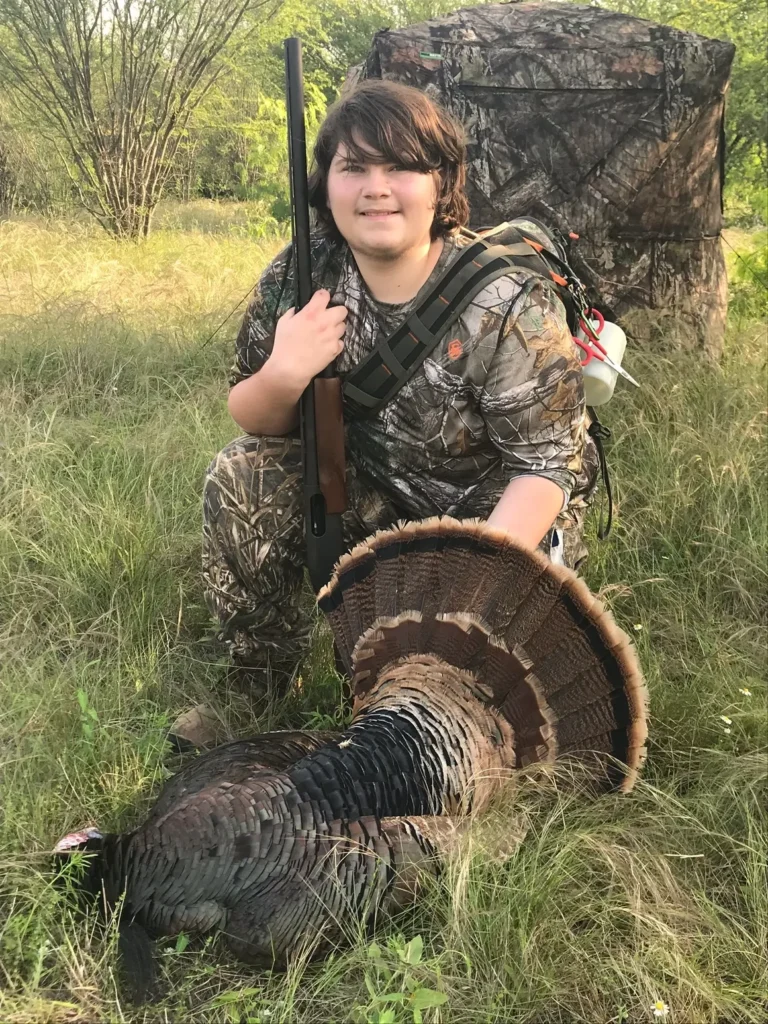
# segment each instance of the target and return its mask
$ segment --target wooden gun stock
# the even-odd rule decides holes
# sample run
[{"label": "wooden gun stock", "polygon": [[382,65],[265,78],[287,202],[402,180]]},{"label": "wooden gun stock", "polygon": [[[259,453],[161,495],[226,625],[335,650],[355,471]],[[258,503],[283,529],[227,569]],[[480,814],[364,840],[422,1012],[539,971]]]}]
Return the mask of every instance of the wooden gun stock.
[{"label": "wooden gun stock", "polygon": [[318,376],[313,380],[319,484],[325,501],[327,515],[341,514],[346,508],[346,482],[345,445],[341,380],[337,377]]}]

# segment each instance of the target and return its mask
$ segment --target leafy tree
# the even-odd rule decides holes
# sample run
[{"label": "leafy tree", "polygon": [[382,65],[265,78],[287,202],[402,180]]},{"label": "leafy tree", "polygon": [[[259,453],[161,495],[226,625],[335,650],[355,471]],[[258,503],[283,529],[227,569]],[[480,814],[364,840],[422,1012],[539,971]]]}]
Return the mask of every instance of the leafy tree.
[{"label": "leafy tree", "polygon": [[63,173],[54,149],[35,129],[33,124],[19,119],[3,97],[4,91],[0,81],[0,217],[10,215],[21,207],[33,207],[45,214],[54,214],[72,203],[71,184]]},{"label": "leafy tree", "polygon": [[193,178],[202,194],[263,201],[274,218],[281,220],[288,216],[288,189],[284,97],[283,39],[293,34],[302,38],[308,144],[312,139],[329,103],[335,99],[350,67],[365,59],[375,32],[388,27],[399,27],[442,15],[463,6],[459,0],[369,0],[363,5],[357,0],[286,0],[280,9],[252,35],[230,63],[229,73],[209,95],[196,113],[184,145],[174,190],[180,195],[190,195],[189,183]]},{"label": "leafy tree", "polygon": [[[186,170],[196,181],[199,192],[206,196],[262,200],[278,219],[284,219],[289,214],[283,51],[283,39],[297,34],[303,39],[305,82],[305,112],[309,138],[318,126],[327,106],[327,98],[334,90],[327,71],[312,57],[327,40],[317,5],[296,0],[287,0],[229,56],[226,75],[219,80],[195,113],[181,151],[182,165],[188,157],[189,166]],[[177,193],[182,193],[178,174],[175,183]]]},{"label": "leafy tree", "polygon": [[224,69],[221,52],[245,17],[268,5],[266,0],[0,0],[0,66],[12,83],[19,106],[29,119],[36,118],[56,143],[85,206],[110,231],[119,237],[136,238],[149,234],[152,214],[160,197],[189,118]]}]

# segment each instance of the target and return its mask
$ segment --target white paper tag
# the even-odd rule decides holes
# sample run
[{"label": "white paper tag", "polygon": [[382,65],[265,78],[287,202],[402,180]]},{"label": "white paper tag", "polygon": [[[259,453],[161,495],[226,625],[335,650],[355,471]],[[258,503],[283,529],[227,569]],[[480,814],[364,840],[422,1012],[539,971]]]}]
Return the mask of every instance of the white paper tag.
[{"label": "white paper tag", "polygon": [[560,565],[565,565],[564,554],[564,539],[562,529],[555,529],[551,531],[550,554],[550,560],[553,564]]}]

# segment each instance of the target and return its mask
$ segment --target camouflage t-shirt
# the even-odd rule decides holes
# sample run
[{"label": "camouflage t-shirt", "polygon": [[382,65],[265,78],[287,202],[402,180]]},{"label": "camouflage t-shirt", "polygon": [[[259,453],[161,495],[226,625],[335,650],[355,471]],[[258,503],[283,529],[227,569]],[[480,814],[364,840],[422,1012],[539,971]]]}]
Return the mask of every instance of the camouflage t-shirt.
[{"label": "camouflage t-shirt", "polygon": [[[593,488],[597,464],[593,444],[587,433],[581,368],[559,298],[547,281],[521,271],[504,276],[486,286],[453,324],[417,372],[387,405],[374,415],[347,417],[347,457],[413,518],[439,514],[488,517],[511,479],[528,474],[551,479],[564,491],[564,507],[582,504]],[[312,236],[312,263],[315,288],[328,288],[334,302],[348,308],[343,354],[336,363],[342,377],[409,315],[416,301],[393,305],[377,301],[369,291],[347,246]],[[271,353],[276,321],[294,303],[290,247],[275,257],[262,276],[238,334],[236,360],[230,380],[232,385],[258,371]],[[425,288],[436,282],[459,247],[471,241],[459,235],[449,237]]]}]

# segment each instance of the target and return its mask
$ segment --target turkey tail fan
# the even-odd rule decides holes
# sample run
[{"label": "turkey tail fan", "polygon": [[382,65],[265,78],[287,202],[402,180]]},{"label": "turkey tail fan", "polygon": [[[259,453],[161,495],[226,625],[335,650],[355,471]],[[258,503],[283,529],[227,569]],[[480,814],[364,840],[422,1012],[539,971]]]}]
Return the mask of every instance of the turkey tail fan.
[{"label": "turkey tail fan", "polygon": [[478,520],[460,521],[443,516],[379,531],[341,558],[328,585],[318,595],[318,605],[329,619],[340,653],[350,672],[357,705],[387,666],[415,654],[432,654],[475,676],[478,691],[514,727],[515,763],[520,766],[565,755],[588,761],[599,760],[602,783],[625,792],[632,788],[645,756],[647,693],[631,641],[577,574],[522,546],[507,534]]}]

